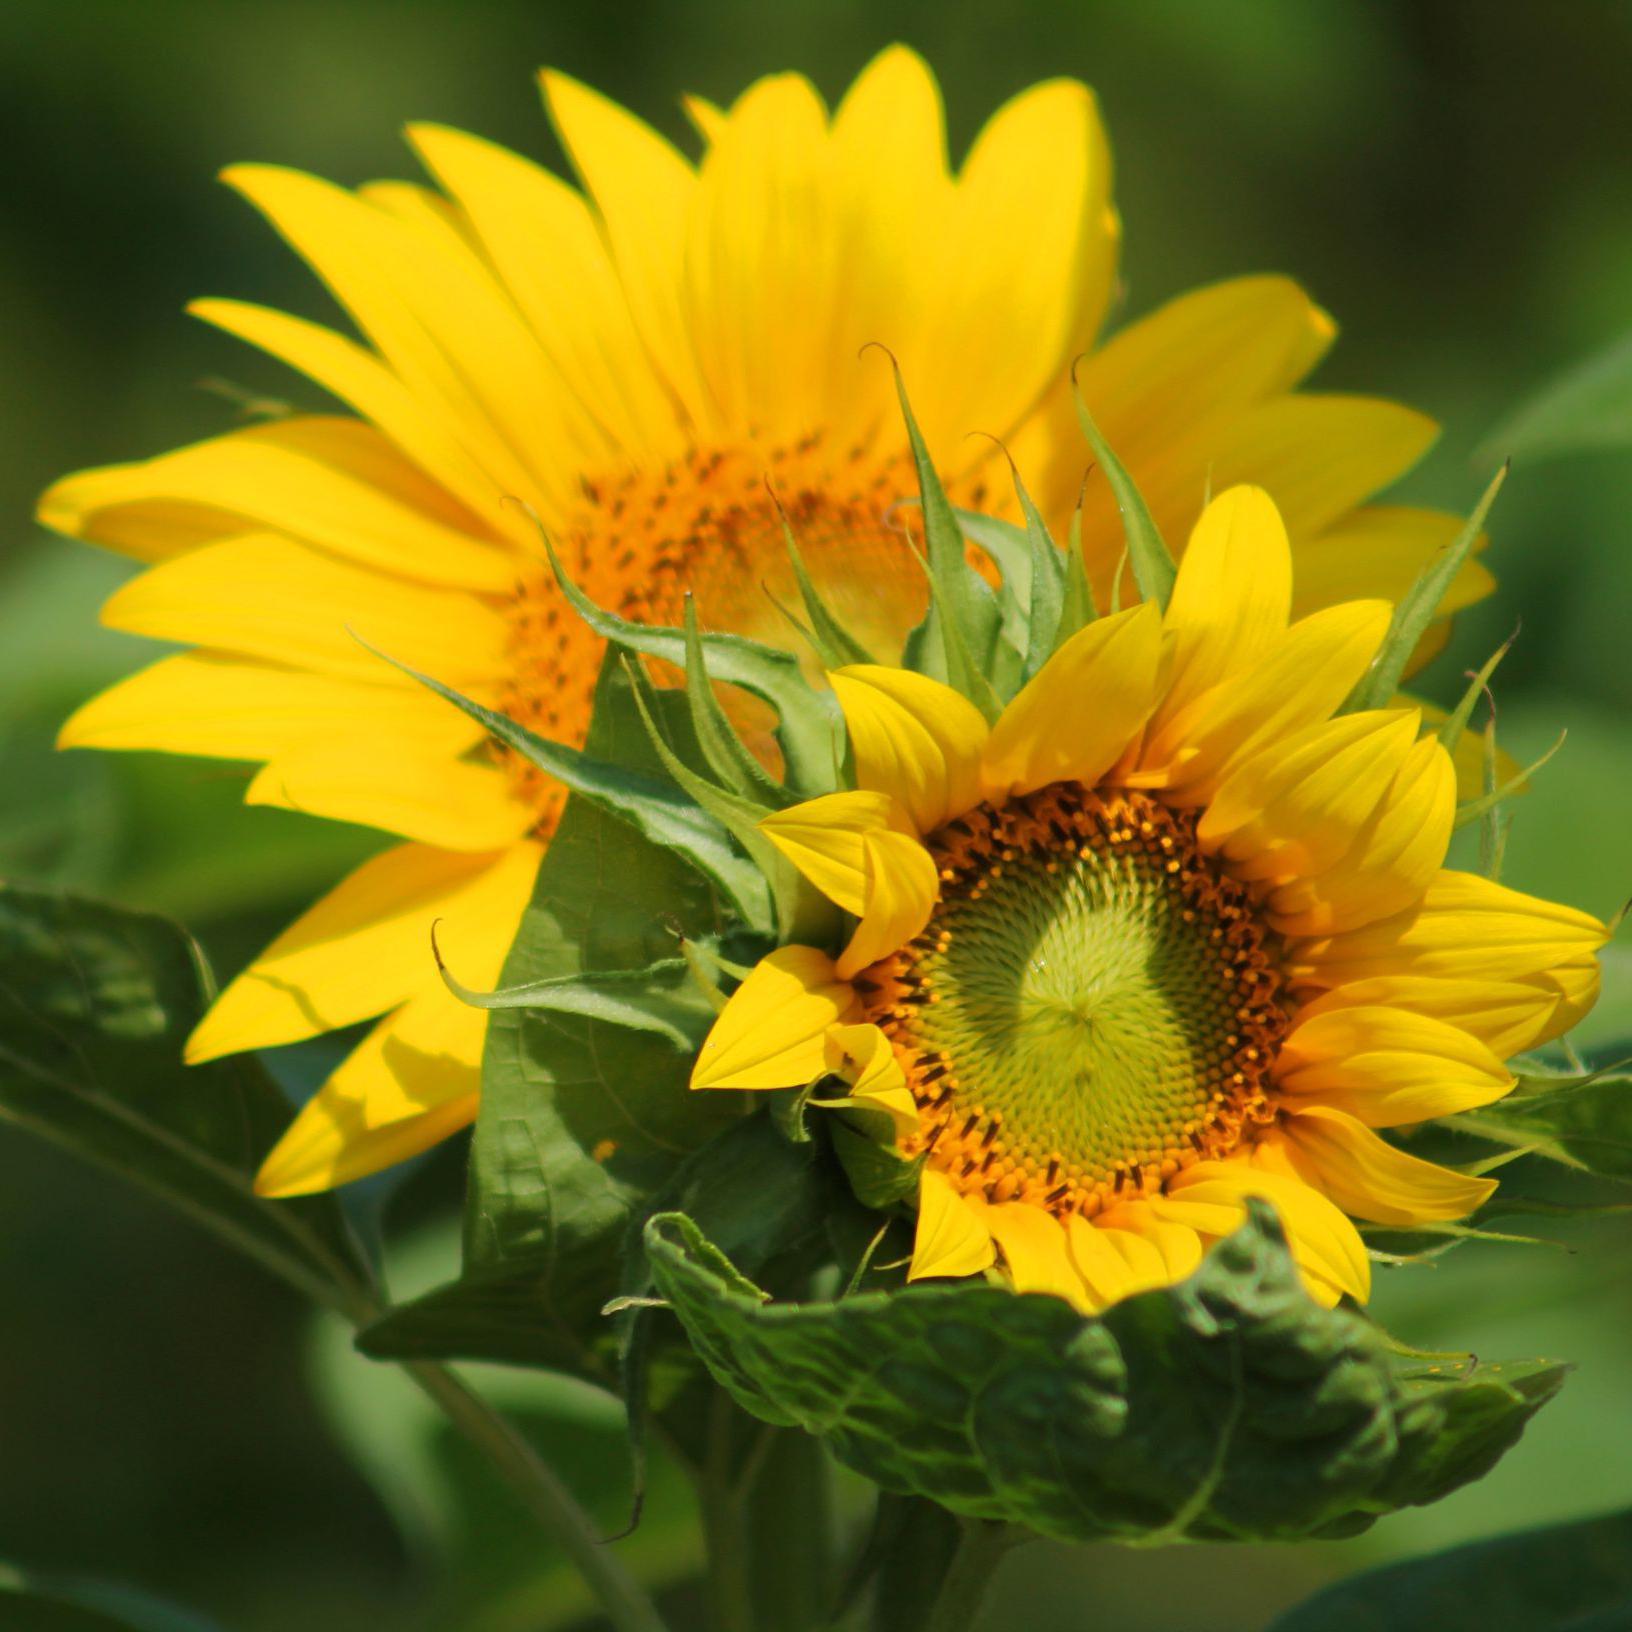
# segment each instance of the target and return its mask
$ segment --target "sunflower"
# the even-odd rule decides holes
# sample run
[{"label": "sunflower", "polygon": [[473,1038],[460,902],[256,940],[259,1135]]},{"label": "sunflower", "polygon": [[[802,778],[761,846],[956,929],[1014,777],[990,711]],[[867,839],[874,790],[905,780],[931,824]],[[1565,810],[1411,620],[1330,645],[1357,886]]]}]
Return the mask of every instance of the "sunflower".
[{"label": "sunflower", "polygon": [[[729,110],[689,103],[704,149],[696,164],[624,110],[559,73],[543,75],[545,101],[583,192],[526,159],[458,130],[418,124],[408,134],[438,187],[383,182],[351,192],[285,168],[239,165],[225,174],[311,265],[363,338],[237,300],[201,300],[194,313],[292,366],[351,410],[259,422],[162,456],[67,477],[41,503],[47,525],[150,563],[105,605],[106,624],[187,647],[95,698],[66,724],[65,745],[163,751],[258,763],[246,799],[390,832],[401,841],[338,885],[227,988],[190,1041],[193,1061],[376,1022],[271,1154],[259,1182],[268,1195],[323,1189],[409,1157],[474,1116],[485,1020],[439,986],[427,930],[436,917],[470,978],[496,979],[565,796],[558,786],[486,745],[479,726],[369,655],[366,641],[557,740],[583,741],[601,645],[566,606],[537,546],[541,523],[579,583],[599,603],[646,622],[675,622],[690,589],[709,625],[782,639],[772,595],[790,590],[776,502],[790,514],[818,585],[875,651],[891,652],[921,611],[922,587],[895,503],[912,484],[885,368],[857,349],[882,340],[906,369],[932,449],[965,503],[980,506],[993,452],[971,430],[1004,437],[1054,519],[1081,503],[1084,556],[1102,589],[1113,575],[1121,529],[1102,475],[1089,477],[1065,377],[1077,355],[1082,389],[1170,533],[1192,522],[1206,485],[1253,479],[1277,493],[1300,559],[1300,610],[1359,593],[1397,594],[1457,523],[1439,513],[1364,503],[1425,451],[1432,422],[1383,400],[1295,392],[1335,334],[1328,317],[1283,277],[1244,277],[1174,300],[1094,349],[1115,286],[1118,233],[1107,148],[1088,89],[1061,79],[1026,90],[992,116],[956,172],[948,166],[938,88],[917,56],[893,47],[865,69],[830,118],[806,79],[785,74],[756,81]],[[1485,592],[1484,568],[1469,565],[1450,606]]]},{"label": "sunflower", "polygon": [[1309,1291],[1326,1303],[1369,1295],[1369,1259],[1352,1217],[1398,1227],[1461,1218],[1484,1203],[1496,1183],[1424,1161],[1377,1132],[1490,1104],[1515,1086],[1504,1059],[1567,1030],[1595,999],[1604,926],[1588,916],[1443,867],[1457,801],[1452,761],[1411,707],[1338,712],[1376,653],[1390,620],[1387,602],[1348,601],[1293,621],[1293,555],[1281,517],[1263,490],[1240,485],[1207,506],[1190,538],[1165,615],[1153,602],[1094,621],[1070,638],[991,723],[956,690],[917,673],[868,664],[830,675],[848,727],[856,785],[767,815],[760,825],[780,852],[856,923],[842,950],[786,945],[756,964],[727,1002],[698,1055],[695,1089],[777,1089],[844,1077],[838,1112],[870,1119],[917,1174],[913,1277],[970,1275],[997,1264],[1018,1289],[1062,1294],[1090,1312],[1132,1292],[1182,1279],[1259,1195],[1276,1206]]}]

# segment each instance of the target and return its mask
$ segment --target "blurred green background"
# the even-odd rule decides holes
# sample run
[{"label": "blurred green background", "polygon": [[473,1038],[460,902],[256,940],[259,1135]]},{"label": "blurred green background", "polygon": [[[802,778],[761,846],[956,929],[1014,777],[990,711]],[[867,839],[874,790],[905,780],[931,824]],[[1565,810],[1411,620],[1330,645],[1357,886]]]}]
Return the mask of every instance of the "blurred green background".
[{"label": "blurred green background", "polygon": [[[98,630],[95,609],[126,568],[31,526],[34,494],[65,469],[156,452],[233,422],[212,378],[313,404],[317,393],[181,313],[192,295],[230,294],[327,317],[317,286],[213,173],[240,158],[292,163],[347,182],[413,172],[397,130],[410,117],[465,125],[558,165],[529,74],[549,62],[602,87],[684,140],[678,92],[728,99],[755,73],[797,66],[833,98],[874,50],[899,37],[923,50],[943,79],[955,150],[1000,99],[1039,77],[1076,74],[1097,87],[1116,148],[1130,312],[1224,274],[1276,268],[1302,278],[1344,328],[1319,384],[1399,395],[1445,421],[1443,442],[1400,492],[1465,510],[1488,472],[1472,455],[1496,424],[1558,370],[1632,328],[1632,7],[1607,4],[1378,4],[1373,0],[1024,4],[710,0],[573,8],[495,0],[8,1],[0,10],[0,298],[0,390],[0,875],[71,886],[183,917],[227,973],[379,838],[237,804],[244,778],[211,763],[53,754],[53,730],[78,699],[152,655],[146,644]],[[184,1602],[233,1631],[347,1629],[382,1611],[407,1632],[570,1625],[576,1600],[480,1470],[466,1466],[390,1374],[372,1370],[259,1272],[122,1187],[0,1129],[0,1559],[123,1583]],[[1467,1537],[1631,1504],[1632,1227],[1609,1219],[1571,1231],[1571,1250],[1467,1249],[1431,1268],[1382,1274],[1378,1317],[1415,1344],[1573,1357],[1581,1371],[1494,1477],[1431,1510],[1397,1516],[1342,1546],[1018,1554],[995,1596],[991,1625],[1063,1630],[1114,1618],[1122,1632],[1251,1632],[1323,1580]],[[1492,527],[1500,597],[1463,620],[1428,689],[1441,696],[1522,617],[1523,637],[1499,676],[1504,741],[1525,756],[1568,725],[1571,739],[1518,812],[1506,879],[1606,914],[1632,891],[1632,667],[1626,660],[1632,585],[1632,452],[1594,454],[1515,470]],[[609,1526],[622,1502],[619,1428],[603,1402],[501,1374],[494,1383],[598,1482]],[[391,1200],[394,1226],[412,1236],[398,1286],[428,1285],[446,1252],[460,1156],[450,1148],[411,1174]],[[640,1549],[659,1580],[685,1573],[691,1543],[658,1501]],[[1596,1040],[1632,1033],[1632,969],[1615,964]]]}]

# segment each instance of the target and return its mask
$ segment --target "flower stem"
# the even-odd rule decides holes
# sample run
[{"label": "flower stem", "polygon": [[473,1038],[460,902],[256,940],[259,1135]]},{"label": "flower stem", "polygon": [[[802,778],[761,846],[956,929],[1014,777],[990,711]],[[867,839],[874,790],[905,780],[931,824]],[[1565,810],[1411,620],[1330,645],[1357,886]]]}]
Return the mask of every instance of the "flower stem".
[{"label": "flower stem", "polygon": [[706,1458],[700,1471],[699,1496],[707,1559],[707,1586],[713,1632],[753,1632],[754,1622],[749,1566],[749,1541],[743,1490],[738,1473],[733,1464],[734,1414],[730,1397],[718,1388],[711,1399]]},{"label": "flower stem", "polygon": [[965,1520],[962,1527],[962,1537],[924,1627],[924,1632],[968,1632],[974,1625],[996,1567],[1015,1542],[1015,1534],[1003,1523],[985,1520]]},{"label": "flower stem", "polygon": [[442,1365],[413,1360],[402,1367],[476,1447],[483,1451],[593,1590],[615,1632],[667,1632],[649,1596],[630,1575],[599,1534],[592,1521],[561,1480],[512,1425]]}]

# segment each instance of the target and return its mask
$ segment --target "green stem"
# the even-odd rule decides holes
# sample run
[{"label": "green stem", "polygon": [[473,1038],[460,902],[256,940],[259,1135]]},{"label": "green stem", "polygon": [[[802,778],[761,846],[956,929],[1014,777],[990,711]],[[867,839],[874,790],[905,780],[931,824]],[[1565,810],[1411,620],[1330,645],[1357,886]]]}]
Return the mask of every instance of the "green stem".
[{"label": "green stem", "polygon": [[961,1540],[925,1625],[924,1632],[968,1632],[974,1625],[996,1567],[1014,1543],[1014,1536],[1003,1523],[984,1520],[965,1520]]},{"label": "green stem", "polygon": [[593,1590],[616,1632],[667,1632],[651,1599],[628,1573],[564,1483],[509,1422],[441,1365],[415,1360],[402,1364],[405,1371],[479,1450],[483,1451]]},{"label": "green stem", "polygon": [[800,1429],[763,1428],[769,1448],[757,1465],[738,1474],[747,1505],[751,1584],[759,1625],[780,1632],[815,1632],[831,1622],[835,1590],[834,1579],[830,1474],[821,1442]]},{"label": "green stem", "polygon": [[749,1542],[740,1474],[733,1468],[734,1406],[723,1389],[715,1389],[711,1400],[707,1450],[701,1473],[699,1494],[707,1558],[707,1582],[712,1632],[755,1632],[749,1569]]}]

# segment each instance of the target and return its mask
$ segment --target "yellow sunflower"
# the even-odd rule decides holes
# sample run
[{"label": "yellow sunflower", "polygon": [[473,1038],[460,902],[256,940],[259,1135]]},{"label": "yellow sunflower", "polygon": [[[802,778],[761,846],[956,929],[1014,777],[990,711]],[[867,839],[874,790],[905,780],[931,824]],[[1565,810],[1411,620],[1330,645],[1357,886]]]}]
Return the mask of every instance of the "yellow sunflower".
[{"label": "yellow sunflower", "polygon": [[1275,1204],[1310,1292],[1327,1303],[1369,1295],[1369,1260],[1351,1216],[1397,1227],[1465,1216],[1496,1184],[1420,1160],[1377,1132],[1489,1104],[1515,1084],[1503,1060],[1567,1029],[1595,999],[1604,926],[1589,916],[1442,866],[1457,804],[1452,761],[1412,708],[1335,713],[1366,670],[1390,622],[1386,602],[1354,600],[1293,620],[1293,554],[1280,516],[1264,491],[1241,485],[1208,505],[1190,538],[1165,615],[1151,603],[1092,622],[1065,643],[991,724],[961,695],[931,678],[885,666],[842,667],[830,676],[847,723],[857,785],[764,817],[764,833],[856,925],[842,951],[787,945],[755,965],[717,1019],[694,1068],[697,1089],[776,1089],[847,1076],[839,1109],[885,1116],[899,1154],[920,1160],[913,1277],[969,1275],[997,1263],[1018,1288],[1062,1294],[1087,1310],[1189,1274],[1209,1244],[1237,1227],[1253,1194]]},{"label": "yellow sunflower", "polygon": [[[882,340],[905,368],[933,452],[965,503],[980,504],[992,451],[971,430],[1005,437],[1055,520],[1082,499],[1084,553],[1102,589],[1120,550],[1120,526],[1101,474],[1089,478],[1065,383],[1076,355],[1084,394],[1170,533],[1188,528],[1207,485],[1252,479],[1278,495],[1300,562],[1300,610],[1359,593],[1398,594],[1456,519],[1364,502],[1420,456],[1434,431],[1422,414],[1376,399],[1295,392],[1335,334],[1328,317],[1283,277],[1244,277],[1175,300],[1093,349],[1115,287],[1117,234],[1108,152],[1089,90],[1069,80],[1038,84],[995,112],[957,171],[948,166],[938,88],[918,57],[894,47],[866,68],[831,116],[801,76],[760,79],[728,110],[690,103],[704,152],[694,163],[629,113],[561,74],[543,75],[546,105],[584,190],[479,137],[428,124],[408,132],[438,187],[383,182],[351,192],[285,168],[239,165],[225,174],[314,268],[362,337],[236,300],[201,300],[195,314],[285,361],[352,410],[257,423],[159,457],[67,477],[41,503],[48,525],[152,564],[106,604],[105,623],[186,646],[81,708],[62,733],[68,746],[158,750],[259,763],[246,799],[391,832],[403,840],[339,885],[228,986],[191,1041],[194,1061],[378,1021],[270,1156],[260,1183],[272,1195],[324,1188],[407,1158],[474,1115],[485,1017],[445,994],[430,960],[428,927],[437,917],[470,979],[496,978],[563,799],[561,789],[485,745],[479,726],[366,653],[355,635],[557,740],[582,742],[601,644],[565,606],[538,549],[536,517],[593,598],[643,622],[675,622],[688,586],[710,625],[781,638],[769,590],[790,590],[772,490],[791,513],[815,579],[853,629],[887,653],[920,613],[923,591],[894,501],[913,489],[886,368],[857,349]],[[1484,569],[1467,567],[1450,607],[1484,593]]]}]

